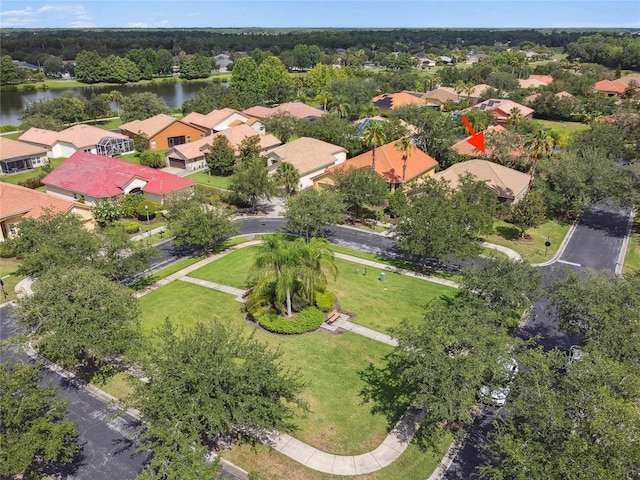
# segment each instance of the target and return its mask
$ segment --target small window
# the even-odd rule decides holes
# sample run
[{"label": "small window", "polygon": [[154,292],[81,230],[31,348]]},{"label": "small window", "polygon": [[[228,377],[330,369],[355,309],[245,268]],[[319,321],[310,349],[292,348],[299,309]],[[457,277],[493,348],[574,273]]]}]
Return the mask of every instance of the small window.
[{"label": "small window", "polygon": [[8,224],[8,228],[10,236],[16,236],[17,234],[17,229],[16,224]]},{"label": "small window", "polygon": [[155,149],[156,147],[156,141],[151,141],[150,143],[150,147],[151,149]]},{"label": "small window", "polygon": [[187,143],[191,142],[191,138],[192,137],[188,136],[186,138]]}]

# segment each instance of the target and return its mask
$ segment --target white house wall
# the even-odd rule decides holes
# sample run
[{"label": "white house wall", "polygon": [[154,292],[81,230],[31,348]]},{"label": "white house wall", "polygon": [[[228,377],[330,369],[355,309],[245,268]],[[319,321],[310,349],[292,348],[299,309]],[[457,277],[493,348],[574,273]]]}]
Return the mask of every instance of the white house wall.
[{"label": "white house wall", "polygon": [[50,158],[67,158],[74,154],[78,150],[74,146],[64,143],[58,142],[52,145]]},{"label": "white house wall", "polygon": [[246,116],[235,113],[227,118],[223,121],[213,127],[213,131],[221,131],[225,130],[229,128],[229,124],[237,120],[242,123],[246,123],[248,119]]}]

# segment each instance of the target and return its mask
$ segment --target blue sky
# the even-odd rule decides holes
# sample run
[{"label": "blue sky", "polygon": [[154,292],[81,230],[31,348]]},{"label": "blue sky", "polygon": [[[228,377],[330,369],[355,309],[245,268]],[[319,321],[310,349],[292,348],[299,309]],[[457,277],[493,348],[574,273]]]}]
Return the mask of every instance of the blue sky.
[{"label": "blue sky", "polygon": [[474,28],[563,27],[568,28],[597,27],[640,28],[640,0],[481,0],[471,1],[351,0],[333,1],[309,0],[283,1],[153,0],[108,1],[102,0],[1,0],[0,5],[0,28],[134,27],[138,28],[155,27],[325,27],[348,28],[440,28],[445,27]]}]

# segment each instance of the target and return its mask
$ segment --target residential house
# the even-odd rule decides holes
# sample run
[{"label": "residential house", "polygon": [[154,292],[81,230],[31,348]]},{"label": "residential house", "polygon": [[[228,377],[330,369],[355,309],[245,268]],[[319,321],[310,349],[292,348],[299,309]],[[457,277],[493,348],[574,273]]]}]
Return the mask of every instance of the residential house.
[{"label": "residential house", "polygon": [[605,93],[609,96],[614,97],[612,96],[619,97],[626,89],[628,85],[619,80],[612,81],[610,80],[601,80],[594,85],[593,91],[597,93],[600,92]]},{"label": "residential house", "polygon": [[121,133],[134,140],[140,133],[148,137],[148,149],[153,151],[170,148],[202,138],[206,135],[206,129],[197,127],[193,125],[166,114],[160,114],[144,120],[135,120],[122,125],[120,128]]},{"label": "residential house", "polygon": [[207,162],[207,156],[213,143],[218,136],[224,136],[228,139],[231,146],[238,152],[241,143],[246,137],[259,136],[259,145],[262,152],[265,152],[282,144],[274,135],[261,135],[247,124],[243,123],[187,144],[180,145],[168,150],[165,154],[167,166],[171,167],[184,169],[188,171],[195,171],[205,167]]},{"label": "residential house", "polygon": [[267,164],[269,173],[273,174],[281,163],[286,162],[294,166],[298,171],[300,176],[299,189],[304,189],[313,186],[313,182],[312,178],[322,174],[328,168],[342,164],[346,161],[347,150],[342,147],[309,137],[300,137],[300,138],[275,148],[266,153]]},{"label": "residential house", "polygon": [[425,105],[425,100],[414,92],[403,91],[396,93],[385,93],[377,96],[372,99],[374,106],[378,108],[381,112],[385,112],[397,108],[408,105]]},{"label": "residential house", "polygon": [[[387,118],[380,116],[373,117],[368,117],[355,121],[354,123],[357,129],[358,137],[363,138],[368,127],[372,122],[388,122]],[[414,126],[401,119],[400,118],[399,122],[406,130],[406,135],[414,135],[418,133],[418,129]]]},{"label": "residential house", "polygon": [[518,80],[520,88],[527,89],[533,89],[545,86],[548,85],[544,82],[536,79],[529,78],[527,79],[520,79]]},{"label": "residential house", "polygon": [[627,86],[632,82],[636,82],[636,86],[640,86],[640,75],[639,73],[636,73],[632,74],[626,75],[616,80],[623,83]]},{"label": "residential house", "polygon": [[479,181],[484,181],[489,189],[496,193],[498,200],[515,203],[522,199],[528,191],[532,180],[531,176],[513,169],[486,160],[476,159],[457,163],[444,170],[437,172],[434,176],[435,179],[443,179],[447,181],[453,189],[457,188],[460,182],[460,178],[469,174]]},{"label": "residential house", "polygon": [[518,109],[523,119],[528,119],[532,118],[534,111],[532,108],[528,107],[507,99],[489,99],[472,107],[472,108],[476,108],[482,111],[492,111],[496,117],[498,124],[505,124],[508,116],[514,109]]},{"label": "residential house", "polygon": [[27,143],[10,139],[4,137],[0,137],[0,175],[11,174],[31,170],[35,167],[40,166],[47,163],[46,149]]},{"label": "residential house", "polygon": [[477,84],[471,92],[458,92],[452,87],[439,87],[433,90],[424,93],[422,96],[427,106],[440,107],[447,103],[459,103],[461,99],[469,99],[469,103],[472,105],[477,102],[486,89],[491,88],[488,84]]},{"label": "residential house", "polygon": [[[403,170],[405,163],[403,159],[403,154],[396,146],[397,141],[393,141],[377,148],[375,152],[375,171],[387,182],[389,189],[393,191],[403,183]],[[406,165],[405,183],[419,184],[429,176],[433,176],[438,163],[436,160],[413,145],[407,158]],[[337,169],[360,168],[372,168],[373,160],[373,151],[371,150],[362,154],[347,160],[340,165],[328,168],[326,172],[317,176],[312,179],[315,187],[320,188],[335,185],[336,179],[335,173]]]},{"label": "residential house", "polygon": [[[538,98],[540,94],[539,93],[535,93],[524,98],[523,100],[525,104],[530,105]],[[562,91],[557,93],[554,95],[560,99],[575,98],[573,95],[566,91]]]},{"label": "residential house", "polygon": [[443,55],[439,57],[439,60],[440,62],[448,65],[452,63],[453,58],[445,55]]},{"label": "residential house", "polygon": [[234,126],[242,124],[246,124],[253,128],[256,134],[264,134],[264,126],[255,118],[249,116],[230,108],[222,108],[224,109],[215,110],[205,115],[196,112],[192,112],[185,116],[182,121],[190,124],[204,130],[208,134],[212,134],[216,132],[222,131]]},{"label": "residential house", "polygon": [[[478,156],[483,153],[470,143],[469,142],[472,138],[472,136],[467,136],[467,137],[459,141],[451,146],[450,149],[461,155],[472,156]],[[499,125],[490,126],[484,131],[484,135],[485,141],[491,134],[501,133],[506,130],[503,126]],[[485,143],[485,152],[484,152],[487,156],[491,156],[491,153]]]},{"label": "residential house", "polygon": [[78,215],[87,229],[92,230],[95,225],[90,206],[56,197],[43,192],[12,184],[0,182],[0,241],[4,241],[18,234],[17,223],[23,218],[38,218],[46,212],[56,214],[70,212]]},{"label": "residential house", "polygon": [[17,139],[46,149],[48,158],[67,158],[77,151],[83,151],[101,155],[114,156],[134,151],[133,141],[127,136],[86,124],[77,124],[59,132],[36,128],[30,128]]},{"label": "residential house", "polygon": [[166,172],[104,156],[79,151],[75,153],[44,178],[42,182],[46,188],[47,193],[70,201],[76,200],[81,201],[89,205],[94,205],[105,199],[117,199],[126,194],[133,193],[142,193],[146,199],[162,204],[166,196],[174,192],[193,188],[194,182]]},{"label": "residential house", "polygon": [[298,119],[305,120],[314,120],[322,116],[325,112],[322,110],[308,105],[302,102],[288,102],[272,107],[257,106],[251,107],[243,111],[243,113],[250,116],[261,120],[277,113],[286,112]]},{"label": "residential house", "polygon": [[229,55],[225,53],[221,53],[219,54],[214,56],[214,58],[216,62],[216,66],[220,72],[227,72],[229,67],[233,62],[231,59],[230,55]]},{"label": "residential house", "polygon": [[465,64],[472,64],[476,63],[489,55],[481,53],[474,54],[476,53],[473,53],[466,56]]}]

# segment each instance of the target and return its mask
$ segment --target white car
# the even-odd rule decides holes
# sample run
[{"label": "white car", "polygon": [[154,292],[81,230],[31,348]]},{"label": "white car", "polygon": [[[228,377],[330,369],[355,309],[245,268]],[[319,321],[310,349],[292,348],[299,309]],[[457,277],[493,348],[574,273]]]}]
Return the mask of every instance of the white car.
[{"label": "white car", "polygon": [[568,363],[569,367],[572,363],[582,360],[585,357],[586,353],[585,351],[581,349],[578,345],[572,345],[569,349],[569,358]]},{"label": "white car", "polygon": [[479,393],[481,398],[489,401],[495,405],[500,407],[505,405],[508,396],[510,392],[509,382],[511,382],[518,371],[518,362],[513,358],[504,358],[502,357],[498,359],[499,365],[503,368],[505,373],[504,378],[499,382],[504,385],[493,388],[486,385],[481,387]]}]

